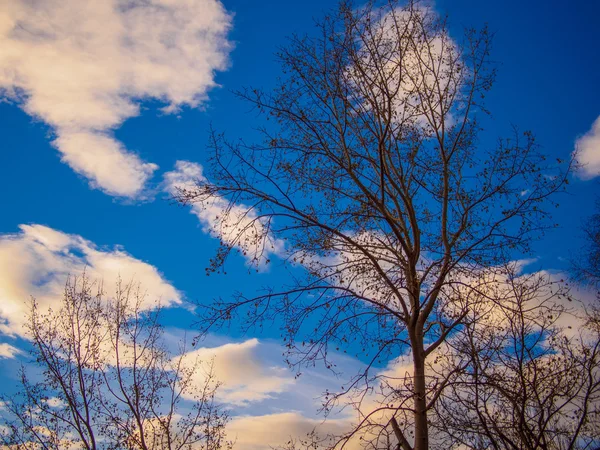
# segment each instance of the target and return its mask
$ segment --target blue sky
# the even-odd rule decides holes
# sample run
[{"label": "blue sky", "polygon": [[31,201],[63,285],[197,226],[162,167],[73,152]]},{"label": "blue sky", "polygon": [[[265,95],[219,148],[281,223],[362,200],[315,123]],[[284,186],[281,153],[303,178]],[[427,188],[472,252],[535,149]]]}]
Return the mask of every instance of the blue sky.
[{"label": "blue sky", "polygon": [[[241,256],[227,262],[227,275],[217,274],[205,277],[204,270],[217,245],[189,209],[169,202],[162,175],[175,169],[176,161],[205,162],[209,125],[234,137],[252,139],[261,119],[231,92],[244,86],[273,87],[280,70],[274,54],[292,33],[312,33],[314,20],[337,3],[332,1],[283,2],[279,1],[201,0],[171,2],[176,12],[162,30],[178,37],[169,46],[152,48],[145,33],[152,33],[153,14],[124,18],[110,6],[115,2],[80,2],[70,13],[65,7],[69,1],[39,0],[37,10],[30,9],[31,1],[9,0],[0,7],[0,190],[3,194],[0,215],[0,323],[4,324],[0,342],[16,348],[26,348],[26,341],[20,338],[13,307],[25,295],[42,295],[64,282],[64,274],[94,263],[97,275],[108,276],[101,270],[116,261],[125,274],[140,276],[173,302],[208,302],[215,297],[227,298],[236,290],[252,292],[264,285],[277,285],[287,274],[277,263],[268,271],[257,273],[250,270]],[[512,125],[534,132],[543,150],[552,158],[568,159],[580,137],[587,168],[572,177],[568,194],[561,195],[555,219],[561,225],[534,246],[535,269],[562,270],[569,255],[580,246],[579,227],[583,218],[591,213],[599,190],[600,160],[600,125],[593,127],[600,114],[599,63],[598,55],[600,3],[581,0],[575,2],[438,0],[434,7],[439,14],[448,14],[453,37],[460,37],[463,27],[481,27],[486,23],[495,34],[492,56],[498,63],[498,80],[487,101],[493,120],[488,121],[481,146],[493,146],[498,137],[510,135]],[[267,417],[262,424],[286,422],[291,428],[317,410],[312,398],[328,383],[317,378],[301,382],[306,395],[298,395],[281,359],[276,328],[257,335],[241,337],[238,332],[216,336],[207,345],[217,346],[236,341],[256,371],[256,379],[273,379],[273,388],[253,387],[256,399],[238,405],[240,414]],[[99,147],[127,155],[129,171],[123,175],[110,166],[101,173],[103,163],[94,159]],[[189,325],[194,318],[176,306],[166,312],[167,325],[179,329]],[[4,349],[2,377],[11,379],[20,356]],[[125,32],[121,27],[133,27],[130,46],[109,40]],[[91,29],[98,39],[77,40]],[[202,37],[192,37],[194,29],[203,29]],[[132,185],[130,174],[140,175]],[[73,26],[78,16],[87,18]],[[18,228],[35,224],[47,227]],[[249,425],[240,419],[238,427]]]}]

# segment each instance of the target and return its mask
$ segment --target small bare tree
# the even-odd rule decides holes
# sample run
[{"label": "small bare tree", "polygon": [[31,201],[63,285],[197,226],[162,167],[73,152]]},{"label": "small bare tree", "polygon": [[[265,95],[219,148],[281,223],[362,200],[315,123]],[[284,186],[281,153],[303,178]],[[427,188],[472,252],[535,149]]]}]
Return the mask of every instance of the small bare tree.
[{"label": "small bare tree", "polygon": [[218,384],[210,364],[185,359],[183,344],[179,356],[172,357],[163,344],[159,304],[148,304],[149,298],[136,284],[119,282],[114,297],[109,297],[84,274],[81,278],[72,278],[67,283],[62,301],[58,310],[40,311],[36,302],[32,300],[28,326],[35,362],[41,370],[41,381],[32,381],[24,367],[21,372],[21,389],[16,397],[3,399],[10,416],[4,418],[3,442],[11,448],[67,449],[72,448],[99,449],[164,450],[197,449],[215,450],[228,447],[223,432],[228,417],[214,400]]},{"label": "small bare tree", "polygon": [[[471,312],[463,328],[447,341],[449,352],[438,361],[442,371],[454,368],[454,374],[436,406],[434,423],[437,433],[446,437],[448,442],[460,442],[465,448],[480,449],[594,449],[600,446],[600,312],[597,302],[580,302],[572,299],[563,281],[552,280],[547,274],[519,275],[513,266],[501,288],[487,294],[494,300]],[[585,244],[572,261],[571,270],[572,280],[581,285],[597,289],[600,278],[600,215],[594,214],[583,225]]]},{"label": "small bare tree", "polygon": [[[385,440],[392,424],[398,445],[405,450],[430,449],[429,416],[452,374],[426,371],[430,361],[449,336],[464,327],[472,309],[485,300],[488,284],[515,252],[527,251],[532,240],[548,227],[546,207],[549,197],[563,187],[569,169],[560,170],[540,154],[531,133],[517,133],[490,149],[480,144],[481,118],[486,112],[483,99],[493,83],[494,72],[489,63],[490,36],[487,31],[467,31],[462,43],[451,38],[445,21],[423,4],[410,1],[405,7],[392,0],[380,3],[374,1],[361,8],[342,1],[339,10],[326,17],[313,37],[295,37],[279,56],[284,71],[281,83],[270,93],[251,88],[238,93],[274,124],[261,130],[265,138],[262,144],[231,143],[214,131],[211,139],[212,165],[195,187],[181,187],[178,198],[181,202],[210,207],[216,200],[229,202],[214,227],[223,233],[223,245],[211,267],[218,270],[233,249],[238,249],[265,265],[274,251],[305,271],[305,277],[295,270],[291,285],[259,295],[217,302],[207,312],[203,328],[218,325],[235,317],[243,317],[248,328],[269,319],[281,323],[292,366],[321,362],[333,370],[332,351],[354,351],[367,368],[347,380],[342,389],[325,395],[325,411],[349,401],[357,408],[357,421],[352,431],[339,439],[345,443],[361,433]],[[376,367],[404,355],[410,360],[410,369],[400,378]],[[370,402],[374,391],[393,401]]]},{"label": "small bare tree", "polygon": [[598,289],[600,288],[600,200],[598,200],[596,206],[596,212],[586,220],[582,227],[584,241],[584,245],[581,251],[572,258],[571,263],[571,270],[572,276],[575,281],[589,286]]},{"label": "small bare tree", "polygon": [[438,437],[447,437],[445,442],[460,443],[466,449],[539,449],[566,450],[594,448],[600,443],[600,430],[597,426],[600,419],[600,338],[597,318],[593,312],[569,306],[573,301],[560,281],[553,281],[545,274],[519,275],[513,271],[505,282],[500,283],[494,294],[488,294],[494,301],[483,305],[471,313],[463,328],[447,341],[448,351],[438,359],[436,371],[445,372],[453,369],[453,374],[435,407],[433,423]]}]

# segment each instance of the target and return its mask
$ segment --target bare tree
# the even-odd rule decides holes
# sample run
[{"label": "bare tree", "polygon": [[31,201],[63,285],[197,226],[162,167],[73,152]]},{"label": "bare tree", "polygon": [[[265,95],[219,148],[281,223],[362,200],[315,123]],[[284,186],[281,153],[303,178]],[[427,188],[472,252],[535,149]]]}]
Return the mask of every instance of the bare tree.
[{"label": "bare tree", "polygon": [[[467,448],[480,449],[574,449],[597,448],[600,444],[600,336],[598,303],[573,301],[563,281],[552,280],[547,274],[519,275],[514,269],[507,271],[508,278],[494,294],[488,293],[494,300],[471,312],[463,328],[447,341],[451,351],[438,361],[442,371],[458,367],[436,405],[434,425],[438,433],[446,436],[450,442],[459,442]],[[571,272],[574,282],[597,288],[600,216],[595,214],[586,221],[583,228],[586,244],[572,261]]]},{"label": "bare tree", "polygon": [[577,282],[596,288],[600,288],[600,201],[597,201],[596,209],[596,213],[589,217],[583,225],[582,229],[584,240],[584,245],[581,252],[571,259],[571,272],[573,279]]},{"label": "bare tree", "polygon": [[[446,22],[421,3],[410,2],[404,7],[393,0],[381,5],[373,1],[360,8],[346,2],[320,23],[316,35],[292,38],[289,47],[280,52],[283,80],[271,93],[251,88],[238,93],[274,124],[261,130],[265,138],[262,144],[231,142],[215,131],[211,136],[211,164],[206,176],[193,187],[179,187],[178,200],[201,207],[229,201],[214,228],[221,231],[223,247],[213,261],[212,269],[218,270],[235,248],[250,256],[259,264],[269,264],[270,254],[278,252],[292,265],[305,271],[292,270],[293,284],[252,297],[240,294],[232,300],[218,301],[208,310],[202,327],[216,326],[235,317],[243,317],[247,328],[271,320],[281,323],[290,363],[296,367],[321,361],[333,371],[332,350],[355,352],[367,367],[348,380],[340,391],[325,393],[325,412],[349,400],[357,409],[357,424],[340,442],[347,442],[363,432],[385,440],[392,423],[398,444],[405,450],[430,448],[428,416],[452,374],[425,373],[429,362],[446,339],[464,324],[475,305],[485,300],[489,281],[515,253],[528,251],[530,242],[549,226],[547,210],[550,195],[562,189],[569,168],[560,169],[539,153],[532,134],[514,131],[514,136],[489,149],[479,143],[480,119],[486,112],[483,101],[495,78],[489,61],[490,33],[468,30],[460,43],[450,37]],[[410,368],[402,378],[376,368],[403,355],[410,359]],[[376,390],[386,399],[373,406],[371,399]]]},{"label": "bare tree", "polygon": [[507,279],[499,284],[493,296],[494,300],[471,312],[465,326],[446,342],[450,350],[438,359],[436,370],[443,373],[453,370],[453,374],[435,407],[434,425],[437,434],[448,438],[446,442],[459,443],[465,448],[478,449],[575,449],[594,448],[599,444],[600,436],[597,424],[600,418],[600,338],[597,317],[580,308],[570,307],[573,301],[560,281],[553,281],[545,274],[520,275],[509,269]]},{"label": "bare tree", "polygon": [[41,381],[33,382],[23,367],[21,371],[21,389],[16,397],[3,399],[10,416],[4,418],[3,442],[11,448],[64,449],[68,448],[161,450],[198,449],[214,450],[230,447],[223,436],[227,416],[214,399],[219,384],[214,375],[211,364],[186,360],[183,343],[178,356],[172,357],[162,342],[163,331],[159,321],[161,305],[152,303],[139,285],[119,283],[114,297],[109,297],[84,274],[81,278],[69,279],[60,306],[57,310],[39,311],[36,301],[32,300],[28,326],[35,362],[41,370]]}]

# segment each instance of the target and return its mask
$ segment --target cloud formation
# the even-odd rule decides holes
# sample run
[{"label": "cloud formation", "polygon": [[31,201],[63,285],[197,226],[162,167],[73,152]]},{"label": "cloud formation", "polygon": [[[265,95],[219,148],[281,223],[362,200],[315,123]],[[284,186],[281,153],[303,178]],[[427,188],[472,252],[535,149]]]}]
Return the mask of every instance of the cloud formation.
[{"label": "cloud formation", "polygon": [[[223,383],[218,392],[219,400],[231,404],[245,406],[252,402],[256,402],[272,398],[274,394],[282,393],[294,383],[294,379],[285,367],[272,365],[258,354],[259,346],[265,346],[256,339],[251,339],[241,343],[229,343],[215,348],[202,348],[187,353],[184,358],[191,367],[197,359],[204,361],[214,360],[214,370],[216,378]],[[198,377],[197,384],[202,386],[205,374],[198,370],[194,375]]]},{"label": "cloud formation", "polygon": [[196,107],[206,99],[208,90],[215,86],[214,72],[226,68],[231,47],[226,35],[231,26],[231,17],[218,0],[34,0],[30,1],[18,0],[4,3],[0,15],[0,95],[16,100],[25,112],[51,126],[55,134],[52,144],[61,154],[62,160],[78,173],[89,179],[91,185],[111,195],[133,198],[141,195],[146,182],[158,167],[126,149],[113,135],[112,131],[117,128],[128,118],[138,115],[140,100],[152,98],[166,103],[165,112],[173,112],[182,106]]},{"label": "cloud formation", "polygon": [[18,355],[22,353],[23,352],[19,349],[7,343],[0,343],[0,359],[6,358],[7,359],[15,358]]},{"label": "cloud formation", "polygon": [[21,225],[19,233],[0,235],[0,333],[11,335],[24,336],[24,326],[28,309],[26,301],[31,296],[36,298],[41,308],[46,308],[58,304],[63,293],[68,274],[78,275],[85,269],[91,279],[102,279],[106,287],[111,288],[119,277],[127,282],[133,279],[141,284],[152,295],[147,297],[147,308],[153,308],[155,304],[154,300],[159,297],[163,305],[167,306],[182,303],[181,294],[170,284],[166,281],[155,267],[131,256],[121,249],[101,249],[91,242],[77,235],[70,235],[42,225]]},{"label": "cloud formation", "polygon": [[577,160],[581,165],[579,172],[580,177],[584,179],[590,179],[600,175],[600,117],[598,117],[588,132],[576,140],[575,147],[577,154]]},{"label": "cloud formation", "polygon": [[[451,110],[457,101],[457,97],[465,80],[464,75],[458,75],[457,67],[462,66],[457,46],[445,29],[436,27],[439,16],[431,6],[420,4],[404,8],[376,8],[369,13],[369,27],[359,40],[361,46],[358,54],[361,70],[357,70],[357,64],[349,65],[347,74],[362,107],[369,111],[375,104],[384,109],[389,102],[392,109],[392,121],[397,125],[414,124],[431,133],[435,129],[452,126],[455,120]],[[428,30],[425,34],[421,26]]]},{"label": "cloud formation", "polygon": [[[227,434],[229,439],[235,440],[235,448],[241,450],[262,450],[269,447],[283,446],[291,440],[306,440],[308,435],[314,430],[318,431],[320,436],[325,436],[329,434],[341,434],[348,429],[348,421],[332,419],[325,422],[321,420],[306,417],[296,412],[286,412],[257,416],[235,416],[227,427]],[[357,450],[365,447],[352,444],[346,447],[350,450]]]},{"label": "cloud formation", "polygon": [[[254,210],[244,205],[231,205],[228,199],[217,196],[210,197],[191,204],[192,213],[196,215],[203,227],[203,231],[221,240],[225,245],[239,249],[249,263],[259,266],[264,265],[271,255],[282,255],[284,251],[284,242],[269,235],[265,226]],[[203,183],[207,182],[201,165],[186,161],[176,161],[175,170],[164,174],[164,190],[172,195],[177,196],[179,189],[195,189],[198,182]]]}]

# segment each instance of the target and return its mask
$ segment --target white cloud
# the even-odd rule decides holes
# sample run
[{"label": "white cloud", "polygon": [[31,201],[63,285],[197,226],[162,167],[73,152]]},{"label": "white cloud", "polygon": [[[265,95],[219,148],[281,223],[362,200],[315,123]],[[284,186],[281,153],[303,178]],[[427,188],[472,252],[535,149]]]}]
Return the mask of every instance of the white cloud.
[{"label": "white cloud", "polygon": [[63,407],[66,406],[65,402],[59,398],[57,397],[52,397],[44,401],[49,406],[53,408]]},{"label": "white cloud", "polygon": [[148,292],[146,307],[151,308],[155,305],[154,300],[159,297],[163,305],[178,304],[182,302],[180,293],[166,281],[155,267],[131,256],[121,249],[100,249],[91,242],[77,235],[69,235],[42,225],[20,225],[20,233],[0,235],[0,332],[12,335],[23,335],[27,311],[26,300],[32,296],[38,300],[40,307],[44,308],[57,304],[61,297],[68,274],[78,275],[85,269],[91,279],[103,279],[106,286],[111,288],[119,277],[127,282],[133,280],[140,283]]},{"label": "white cloud", "polygon": [[60,152],[63,160],[74,170],[88,178],[92,186],[116,196],[137,197],[158,166],[147,162],[125,148],[112,134],[127,118],[139,115],[139,102],[148,97],[167,103],[166,112],[173,112],[185,105],[196,107],[206,99],[208,90],[215,86],[214,72],[225,69],[231,44],[227,40],[226,35],[231,26],[231,17],[218,0],[30,0],[4,2],[0,15],[0,94],[17,100],[26,112],[50,125],[56,134],[53,144]]},{"label": "white cloud", "polygon": [[[317,448],[329,448],[351,450],[361,450],[367,448],[383,448],[381,439],[377,447],[368,445],[377,443],[377,435],[382,432],[380,425],[390,418],[382,414],[377,415],[377,419],[382,421],[376,426],[377,432],[373,434],[372,430],[362,430],[350,436],[354,421],[348,417],[332,418],[325,420],[308,417],[294,411],[252,416],[235,416],[228,425],[226,430],[228,438],[235,442],[235,448],[239,450],[262,450],[266,448],[281,448],[291,441],[296,442],[297,448],[314,448],[310,446],[298,445],[302,441],[311,443],[311,436],[314,432],[315,441],[320,444]],[[340,440],[343,435],[346,439]],[[390,429],[387,434],[392,434]]]},{"label": "white cloud", "polygon": [[0,359],[7,358],[7,359],[11,359],[18,355],[23,353],[21,350],[7,343],[0,343]]},{"label": "white cloud", "polygon": [[[250,263],[263,266],[271,255],[281,255],[284,250],[284,243],[267,233],[265,226],[258,217],[255,211],[244,205],[231,205],[228,200],[218,196],[211,196],[210,198],[196,202],[191,205],[192,213],[196,215],[203,226],[203,231],[221,239],[226,245],[238,248]],[[173,195],[177,195],[179,189],[194,189],[197,182],[206,182],[201,165],[186,161],[177,161],[175,170],[164,174],[164,190]]]},{"label": "white cloud", "polygon": [[[340,434],[347,430],[348,424],[345,420],[329,420],[323,423],[322,421],[306,417],[296,412],[287,412],[257,416],[242,416],[234,417],[227,427],[227,437],[235,441],[235,448],[241,450],[262,450],[266,448],[276,448],[276,446],[282,446],[292,439],[306,439],[308,434],[316,429],[320,436],[331,434]],[[345,448],[353,450],[363,447],[350,445]]]},{"label": "white cloud", "polygon": [[[256,339],[251,339],[241,343],[229,343],[218,347],[208,348],[201,348],[187,353],[184,357],[184,364],[187,362],[191,367],[196,360],[208,361],[214,358],[214,370],[216,379],[223,383],[218,392],[219,400],[236,405],[246,405],[250,403],[272,398],[276,394],[281,393],[295,383],[287,368],[274,365],[258,354],[259,346],[263,345]],[[202,385],[204,374],[197,370],[194,376],[198,377],[198,385]]]},{"label": "white cloud", "polygon": [[600,117],[598,117],[588,132],[576,140],[575,145],[577,160],[582,166],[579,172],[580,177],[584,179],[590,179],[600,175]]},{"label": "white cloud", "polygon": [[456,95],[465,79],[455,70],[457,65],[462,65],[459,60],[459,53],[455,43],[445,30],[435,30],[424,40],[419,23],[424,23],[430,30],[436,28],[431,26],[438,19],[438,15],[429,5],[419,5],[408,8],[381,9],[377,8],[370,12],[370,21],[373,25],[362,37],[361,47],[358,55],[361,60],[362,71],[352,65],[348,67],[347,75],[354,86],[362,106],[368,110],[376,105],[380,108],[385,107],[390,97],[394,123],[400,124],[411,123],[431,132],[444,126],[448,128],[454,124],[454,118],[450,109],[458,102]]}]

